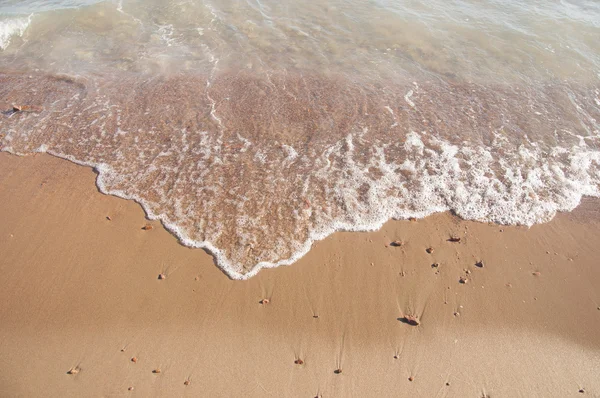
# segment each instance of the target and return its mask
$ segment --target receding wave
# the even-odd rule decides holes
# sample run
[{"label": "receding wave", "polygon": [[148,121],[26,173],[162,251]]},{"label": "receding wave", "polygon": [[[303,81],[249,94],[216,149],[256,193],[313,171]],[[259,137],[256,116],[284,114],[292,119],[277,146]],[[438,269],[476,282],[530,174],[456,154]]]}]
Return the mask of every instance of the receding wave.
[{"label": "receding wave", "polygon": [[[158,219],[186,245],[205,248],[213,253],[218,264],[230,277],[244,279],[257,273],[261,268],[289,264],[308,252],[313,242],[339,230],[372,230],[393,218],[421,217],[449,209],[465,219],[529,225],[551,219],[557,211],[573,210],[583,195],[600,195],[600,91],[597,86],[562,82],[515,85],[480,84],[423,77],[385,83],[371,83],[341,74],[295,73],[276,69],[260,75],[238,70],[222,71],[204,76],[194,73],[159,75],[122,74],[104,78],[15,72],[0,74],[0,96],[4,113],[0,118],[1,150],[19,154],[45,152],[97,168],[98,186],[101,191],[140,202],[151,219]],[[13,104],[30,106],[29,112],[12,112]]]}]

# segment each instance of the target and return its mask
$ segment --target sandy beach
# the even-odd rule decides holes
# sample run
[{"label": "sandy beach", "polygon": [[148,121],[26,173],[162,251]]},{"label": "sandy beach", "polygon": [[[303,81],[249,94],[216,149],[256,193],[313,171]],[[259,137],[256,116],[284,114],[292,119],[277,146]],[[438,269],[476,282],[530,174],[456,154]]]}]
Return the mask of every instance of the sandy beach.
[{"label": "sandy beach", "polygon": [[600,222],[598,200],[586,199],[574,213],[557,215],[551,222],[530,228],[493,225],[461,220],[447,213],[413,221],[390,221],[379,231],[367,233],[337,233],[315,244],[310,253],[292,266],[262,271],[249,281],[232,281],[214,265],[212,257],[202,250],[185,248],[157,222],[149,222],[137,203],[98,193],[93,170],[47,155],[20,157],[2,153],[0,159],[0,270],[3,279],[0,297],[0,396],[65,396],[380,397],[545,397],[600,396],[600,266]]}]

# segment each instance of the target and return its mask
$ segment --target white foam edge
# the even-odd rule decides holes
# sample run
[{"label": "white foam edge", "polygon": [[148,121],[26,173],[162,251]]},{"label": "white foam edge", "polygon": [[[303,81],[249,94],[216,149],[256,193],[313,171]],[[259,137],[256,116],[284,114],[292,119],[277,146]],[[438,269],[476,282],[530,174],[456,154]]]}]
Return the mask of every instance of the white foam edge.
[{"label": "white foam edge", "polygon": [[[321,232],[311,232],[310,236],[291,257],[274,263],[268,262],[260,262],[254,265],[252,269],[246,273],[237,272],[232,264],[222,251],[215,246],[209,241],[195,241],[182,232],[178,225],[171,222],[165,215],[157,215],[152,212],[148,203],[142,198],[136,195],[129,195],[119,190],[108,190],[104,183],[104,175],[111,173],[111,168],[108,164],[80,161],[72,156],[49,150],[43,145],[34,152],[44,153],[70,161],[75,164],[92,168],[97,172],[96,185],[101,193],[129,200],[133,200],[141,206],[149,220],[160,220],[165,229],[177,237],[180,242],[184,246],[206,250],[212,255],[217,266],[230,278],[236,280],[247,280],[257,275],[262,269],[266,269],[292,265],[307,254],[315,242],[323,240],[336,232],[366,232],[380,230],[389,220],[405,220],[411,218],[424,218],[433,214],[454,210],[448,206],[441,206],[421,211],[397,211],[382,217],[370,223],[353,224],[339,221],[321,229]],[[578,192],[572,192],[578,199],[571,202],[575,204],[571,206],[556,207],[547,221],[553,219],[557,212],[568,212],[574,210],[581,202],[582,196],[600,197],[600,192]],[[16,152],[10,146],[0,150],[19,156],[27,156],[27,154]],[[522,224],[530,228],[532,224]],[[472,220],[476,221],[486,221],[484,220]]]}]

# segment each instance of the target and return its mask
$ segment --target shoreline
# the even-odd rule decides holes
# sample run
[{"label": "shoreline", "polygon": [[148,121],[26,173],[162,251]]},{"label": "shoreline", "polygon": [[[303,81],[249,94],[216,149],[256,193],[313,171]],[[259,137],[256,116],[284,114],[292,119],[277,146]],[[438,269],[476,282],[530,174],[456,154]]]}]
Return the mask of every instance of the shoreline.
[{"label": "shoreline", "polygon": [[[98,192],[93,170],[47,154],[24,157],[0,153],[0,220],[0,271],[4,276],[0,308],[0,354],[4,357],[0,391],[9,395],[90,395],[209,394],[213,396],[415,396],[482,396],[575,396],[583,388],[587,395],[600,394],[600,383],[596,381],[600,360],[600,271],[596,263],[600,250],[598,199],[588,199],[572,213],[560,213],[549,223],[527,227],[492,225],[462,220],[445,212],[415,221],[390,221],[376,232],[338,232],[313,244],[312,250],[293,265],[265,270],[245,281],[230,280],[203,250],[187,248],[155,220],[151,231],[141,229],[147,222],[140,204]],[[410,326],[398,320],[412,312],[420,318],[420,326]],[[460,235],[461,243],[446,242],[452,235]],[[388,247],[393,240],[403,240],[403,247]],[[80,373],[67,375],[71,367],[80,367]],[[498,366],[509,369],[498,375]]]}]

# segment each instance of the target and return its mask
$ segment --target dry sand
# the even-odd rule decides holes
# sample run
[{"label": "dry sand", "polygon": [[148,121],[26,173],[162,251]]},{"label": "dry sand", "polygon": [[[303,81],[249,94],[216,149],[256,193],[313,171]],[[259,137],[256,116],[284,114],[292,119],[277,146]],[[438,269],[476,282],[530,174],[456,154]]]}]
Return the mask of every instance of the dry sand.
[{"label": "dry sand", "polygon": [[[572,214],[559,214],[552,222],[529,228],[498,226],[460,220],[449,214],[438,214],[419,221],[390,221],[380,231],[368,233],[338,233],[316,244],[311,252],[293,266],[265,271],[248,281],[229,281],[204,251],[185,248],[155,221],[151,230],[141,229],[148,223],[139,204],[98,193],[93,171],[47,155],[19,158],[2,152],[0,162],[0,396],[74,396],[347,397],[543,397],[600,396],[600,201],[588,200]],[[418,316],[418,327],[401,320],[406,315]],[[404,242],[400,247],[388,246],[395,239]],[[457,244],[446,240],[452,236],[462,238]]]}]

